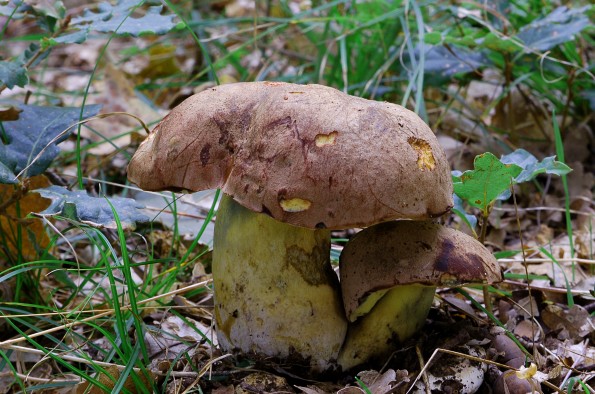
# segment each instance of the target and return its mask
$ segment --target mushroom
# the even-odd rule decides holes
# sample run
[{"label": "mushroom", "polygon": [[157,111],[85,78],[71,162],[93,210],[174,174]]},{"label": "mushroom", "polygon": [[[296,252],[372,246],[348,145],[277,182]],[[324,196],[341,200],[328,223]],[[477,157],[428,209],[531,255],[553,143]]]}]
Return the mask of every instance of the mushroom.
[{"label": "mushroom", "polygon": [[354,97],[328,87],[274,82],[255,82],[224,85],[206,90],[191,97],[170,112],[155,128],[139,148],[128,166],[129,179],[142,188],[150,190],[181,189],[196,191],[218,187],[224,192],[215,223],[213,270],[216,326],[220,345],[227,351],[233,350],[256,357],[300,360],[312,372],[321,372],[334,367],[346,334],[348,323],[344,313],[338,280],[329,263],[330,230],[367,226],[389,220],[402,218],[425,219],[442,215],[452,207],[452,184],[447,160],[432,131],[417,115],[401,106]]},{"label": "mushroom", "polygon": [[430,222],[410,221],[394,221],[378,224],[364,229],[351,239],[342,251],[340,259],[340,271],[342,294],[347,318],[351,322],[338,361],[343,368],[347,369],[372,359],[385,357],[398,345],[421,328],[429,311],[437,286],[458,286],[468,283],[479,283],[488,284],[501,281],[501,272],[497,261],[491,253],[477,240],[459,231]]}]

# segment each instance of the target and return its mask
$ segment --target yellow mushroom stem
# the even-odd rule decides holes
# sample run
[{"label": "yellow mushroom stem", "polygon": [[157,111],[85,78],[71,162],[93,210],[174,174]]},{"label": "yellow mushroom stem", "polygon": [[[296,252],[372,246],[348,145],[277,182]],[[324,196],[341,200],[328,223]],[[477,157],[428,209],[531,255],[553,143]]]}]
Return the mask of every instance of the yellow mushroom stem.
[{"label": "yellow mushroom stem", "polygon": [[373,306],[365,302],[361,305],[367,305],[370,310],[363,310],[359,308],[354,313],[361,318],[349,324],[347,335],[339,356],[338,363],[345,371],[360,364],[371,361],[386,362],[388,356],[405,340],[412,336],[421,329],[424,324],[432,303],[436,288],[432,286],[412,285],[405,285],[395,287],[387,291]]},{"label": "yellow mushroom stem", "polygon": [[213,259],[213,276],[215,296],[215,317],[219,343],[225,351],[236,351],[256,357],[301,360],[314,372],[321,372],[334,367],[347,330],[337,276],[330,265],[330,231],[323,229],[307,229],[285,224],[260,213],[256,213],[238,204],[226,194],[220,203],[215,227]]}]

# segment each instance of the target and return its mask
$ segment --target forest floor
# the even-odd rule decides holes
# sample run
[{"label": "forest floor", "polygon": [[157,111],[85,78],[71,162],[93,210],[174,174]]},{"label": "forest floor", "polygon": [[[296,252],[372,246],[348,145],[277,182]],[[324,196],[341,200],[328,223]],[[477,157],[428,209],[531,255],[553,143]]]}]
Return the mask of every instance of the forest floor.
[{"label": "forest floor", "polygon": [[[393,6],[383,2],[336,1],[326,6],[307,1],[270,2],[216,1],[201,5],[185,1],[159,8],[128,0],[99,8],[74,0],[52,5],[31,1],[19,6],[13,1],[0,1],[0,182],[0,392],[75,393],[125,392],[210,393],[459,393],[594,392],[590,382],[595,373],[595,202],[595,166],[593,48],[592,6],[513,8],[505,12],[474,5]],[[434,130],[454,172],[455,194],[465,189],[464,176],[483,172],[476,159],[492,152],[495,164],[512,163],[528,174],[526,180],[517,173],[496,181],[482,178],[481,195],[503,181],[504,188],[478,205],[462,197],[442,220],[445,225],[480,239],[497,259],[505,278],[488,289],[493,311],[486,310],[482,286],[437,289],[425,326],[380,363],[326,376],[303,375],[303,366],[282,360],[259,360],[221,351],[214,330],[211,260],[216,198],[214,189],[192,194],[142,191],[127,181],[127,164],[149,130],[186,97],[223,83],[268,80],[329,85],[357,96],[397,103],[416,111]],[[331,260],[336,267],[342,247],[358,230],[333,232]],[[81,126],[67,127],[97,114]]]}]

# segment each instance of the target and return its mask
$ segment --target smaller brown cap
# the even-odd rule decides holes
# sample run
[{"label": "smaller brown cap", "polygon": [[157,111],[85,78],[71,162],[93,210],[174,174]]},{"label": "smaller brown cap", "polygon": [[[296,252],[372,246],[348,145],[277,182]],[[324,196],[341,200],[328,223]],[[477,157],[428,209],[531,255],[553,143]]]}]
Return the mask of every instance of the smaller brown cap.
[{"label": "smaller brown cap", "polygon": [[459,231],[430,222],[418,221],[391,221],[369,227],[358,233],[345,247],[340,258],[340,269],[341,285],[346,314],[350,321],[354,321],[358,316],[358,308],[368,300],[367,304],[380,293],[395,286],[416,284],[432,286],[456,286],[468,283],[494,283],[502,280],[499,264],[492,254],[477,240]]}]

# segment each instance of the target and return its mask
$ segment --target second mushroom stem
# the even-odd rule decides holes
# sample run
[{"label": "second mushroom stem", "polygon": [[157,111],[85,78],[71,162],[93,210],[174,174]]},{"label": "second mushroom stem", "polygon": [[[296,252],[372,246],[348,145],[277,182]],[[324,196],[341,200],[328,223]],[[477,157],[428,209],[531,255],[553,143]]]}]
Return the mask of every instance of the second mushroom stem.
[{"label": "second mushroom stem", "polygon": [[390,354],[404,339],[408,338],[421,329],[429,312],[436,289],[436,287],[429,286],[409,285],[396,287],[390,290],[374,305],[370,309],[366,315],[349,325],[347,336],[339,356],[338,363],[346,370],[372,359],[385,361]]}]

